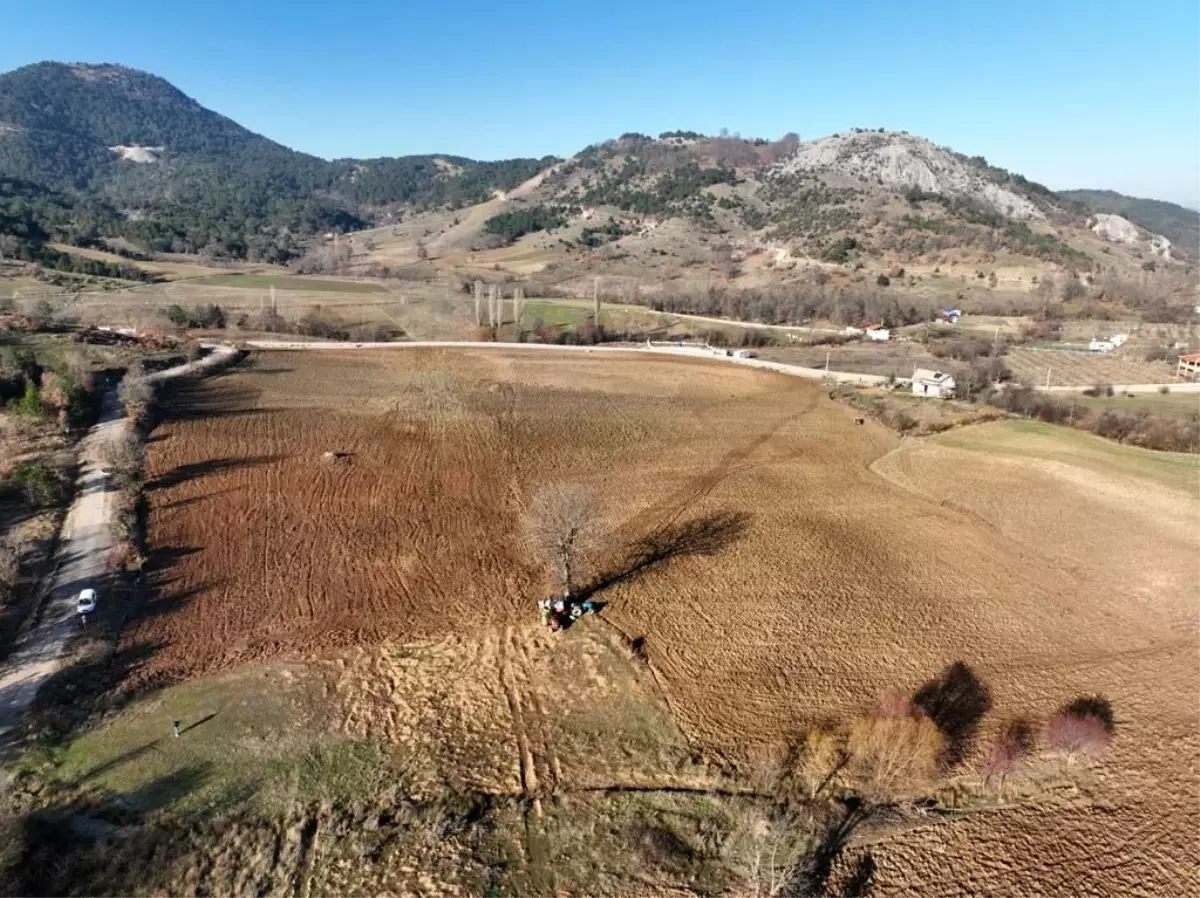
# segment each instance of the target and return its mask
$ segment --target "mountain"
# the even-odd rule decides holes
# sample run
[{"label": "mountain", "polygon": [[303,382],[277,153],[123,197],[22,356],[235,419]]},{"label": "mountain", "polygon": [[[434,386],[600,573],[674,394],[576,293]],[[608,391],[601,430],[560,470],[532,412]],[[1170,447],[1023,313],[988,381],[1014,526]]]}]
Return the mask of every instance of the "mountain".
[{"label": "mountain", "polygon": [[1195,258],[1200,247],[1200,212],[1170,202],[1132,197],[1108,190],[1081,190],[1060,191],[1059,195],[1079,203],[1092,212],[1119,215],[1150,232],[1164,236],[1172,242],[1179,253],[1190,258]]},{"label": "mountain", "polygon": [[204,107],[159,77],[118,65],[38,63],[0,75],[0,173],[56,191],[80,193],[107,204],[115,212],[108,235],[118,234],[153,250],[209,253],[279,262],[296,254],[304,237],[327,230],[346,231],[366,226],[393,206],[464,206],[484,201],[495,191],[511,188],[554,160],[520,159],[488,164],[462,158],[429,156],[328,161],[283,147]]},{"label": "mountain", "polygon": [[[610,243],[629,253],[641,244],[660,256],[689,234],[739,251],[766,252],[784,265],[805,259],[837,263],[872,257],[900,262],[956,251],[966,260],[985,262],[1006,255],[1082,269],[1090,268],[1103,236],[1086,230],[1086,212],[1041,185],[988,163],[983,157],[967,157],[905,132],[858,130],[806,142],[791,134],[772,142],[673,131],[656,139],[634,133],[587,148],[549,171],[539,185],[495,210],[478,235],[461,230],[449,236],[450,248],[477,245],[483,240],[528,240],[531,233],[554,231],[553,241],[591,251]],[[1153,252],[1148,240],[1134,251]]]},{"label": "mountain", "polygon": [[[585,148],[567,161],[549,157],[486,162],[440,155],[327,160],[288,149],[204,107],[158,76],[117,65],[39,63],[0,75],[0,175],[11,180],[0,206],[10,209],[9,256],[50,258],[38,233],[82,245],[132,246],[147,252],[194,252],[279,263],[301,254],[313,235],[383,226],[370,240],[379,247],[394,224],[429,210],[471,208],[451,226],[427,220],[415,258],[521,243],[541,253],[592,254],[599,262],[679,259],[694,267],[721,257],[724,270],[738,267],[734,257],[757,256],[761,278],[813,263],[862,267],[872,259],[897,270],[918,262],[974,265],[980,278],[984,268],[1053,265],[1075,270],[1149,267],[1174,258],[1167,229],[1185,246],[1195,243],[1195,215],[1175,207],[1104,194],[1061,196],[1015,173],[903,132],[859,128],[806,142],[793,133],[774,141],[676,131],[652,137],[634,133]],[[1134,223],[1090,203],[1122,201]]]}]

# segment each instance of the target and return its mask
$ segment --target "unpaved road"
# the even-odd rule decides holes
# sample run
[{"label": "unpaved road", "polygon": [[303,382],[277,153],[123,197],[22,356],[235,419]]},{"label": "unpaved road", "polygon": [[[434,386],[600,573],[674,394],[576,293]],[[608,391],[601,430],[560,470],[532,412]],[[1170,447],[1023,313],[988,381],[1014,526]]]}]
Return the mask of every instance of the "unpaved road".
[{"label": "unpaved road", "polygon": [[59,668],[64,645],[79,624],[75,614],[76,600],[80,590],[98,580],[104,571],[105,560],[114,543],[110,524],[115,488],[100,470],[103,447],[118,435],[123,425],[123,416],[113,391],[105,397],[100,420],[82,441],[80,448],[80,468],[76,483],[76,497],[63,524],[55,567],[42,602],[36,612],[36,623],[27,633],[0,672],[0,756],[6,752],[21,720],[42,686]]},{"label": "unpaved road", "polygon": [[[75,498],[63,523],[54,569],[36,614],[35,621],[0,670],[0,758],[10,749],[22,718],[43,685],[62,667],[64,645],[79,626],[75,611],[78,592],[102,578],[108,555],[113,547],[112,516],[115,505],[115,487],[101,471],[104,447],[118,437],[126,423],[114,389],[105,395],[99,420],[80,443]],[[149,375],[146,380],[161,381],[184,374],[204,371],[224,363],[237,353],[232,347],[218,347],[205,358]]]}]

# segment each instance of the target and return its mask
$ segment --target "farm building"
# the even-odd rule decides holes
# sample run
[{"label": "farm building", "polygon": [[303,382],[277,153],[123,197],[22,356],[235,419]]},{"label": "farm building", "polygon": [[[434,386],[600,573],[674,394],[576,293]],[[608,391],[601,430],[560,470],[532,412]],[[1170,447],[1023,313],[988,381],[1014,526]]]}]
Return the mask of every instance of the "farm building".
[{"label": "farm building", "polygon": [[947,373],[918,368],[914,370],[912,381],[912,392],[916,395],[940,398],[952,398],[955,392],[956,384],[954,377]]},{"label": "farm building", "polygon": [[890,338],[890,330],[881,324],[866,325],[865,332],[866,339],[874,341],[888,341]]},{"label": "farm building", "polygon": [[1178,360],[1177,372],[1177,376],[1181,379],[1189,381],[1200,381],[1200,353],[1189,354],[1181,355]]}]

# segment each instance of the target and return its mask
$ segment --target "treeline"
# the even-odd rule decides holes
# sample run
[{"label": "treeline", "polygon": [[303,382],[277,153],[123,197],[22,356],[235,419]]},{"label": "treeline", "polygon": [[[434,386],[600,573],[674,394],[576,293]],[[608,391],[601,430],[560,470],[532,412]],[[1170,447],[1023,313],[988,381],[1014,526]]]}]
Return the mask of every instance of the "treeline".
[{"label": "treeline", "polygon": [[19,179],[0,177],[0,258],[25,262],[55,270],[84,275],[138,281],[154,281],[153,275],[134,266],[91,259],[58,251],[46,244],[54,241],[83,246],[103,246],[97,235],[119,217],[114,211],[94,202],[87,202],[51,192]]},{"label": "treeline", "polygon": [[882,321],[893,327],[930,321],[934,311],[932,302],[908,296],[903,304],[893,295],[878,291],[837,291],[818,286],[806,287],[791,286],[741,289],[715,286],[708,289],[680,289],[647,295],[641,301],[655,311],[709,316],[774,325],[800,324],[819,318],[846,325],[858,325],[867,320]]},{"label": "treeline", "polygon": [[[1151,450],[1200,453],[1200,412],[1181,418],[1155,413],[1145,409],[1126,411],[1108,408],[1098,409],[1070,399],[1062,399],[1026,386],[1007,385],[1002,388],[988,391],[982,398],[989,404],[1009,412],[1048,423],[1070,426],[1122,443]],[[1106,392],[1111,395],[1111,387]]]}]

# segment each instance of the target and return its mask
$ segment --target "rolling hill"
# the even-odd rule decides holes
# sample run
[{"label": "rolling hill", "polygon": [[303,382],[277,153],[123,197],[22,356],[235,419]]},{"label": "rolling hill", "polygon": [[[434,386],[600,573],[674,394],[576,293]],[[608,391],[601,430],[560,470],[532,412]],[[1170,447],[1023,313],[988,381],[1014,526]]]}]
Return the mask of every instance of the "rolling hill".
[{"label": "rolling hill", "polygon": [[[0,175],[11,179],[0,205],[38,228],[10,229],[9,238],[27,248],[24,257],[54,261],[45,252],[29,250],[35,231],[78,245],[100,245],[116,237],[136,252],[175,252],[281,263],[304,253],[315,235],[376,228],[368,241],[381,258],[415,261],[432,253],[442,261],[504,248],[540,259],[531,268],[582,257],[604,265],[713,265],[731,277],[750,268],[765,281],[810,263],[847,267],[958,264],[1077,271],[1170,264],[1179,253],[1170,240],[1189,247],[1197,216],[1169,205],[1099,193],[1061,195],[977,156],[970,157],[905,132],[858,129],[805,142],[792,133],[774,141],[674,131],[654,137],[631,133],[584,149],[565,161],[550,156],[487,162],[442,155],[326,160],[287,148],[205,108],[160,77],[121,66],[47,62],[0,74]],[[441,224],[444,210],[466,210]],[[402,252],[388,249],[394,240],[407,241]],[[395,224],[429,219],[418,229]]]},{"label": "rolling hill", "polygon": [[553,160],[520,159],[497,163],[433,156],[328,161],[283,147],[204,107],[161,78],[123,66],[40,63],[0,75],[0,173],[56,191],[78,192],[109,206],[108,229],[154,251],[199,252],[280,262],[297,254],[301,240],[317,231],[359,229],[397,205],[415,207],[468,205],[486,200],[494,190],[515,186]]}]

